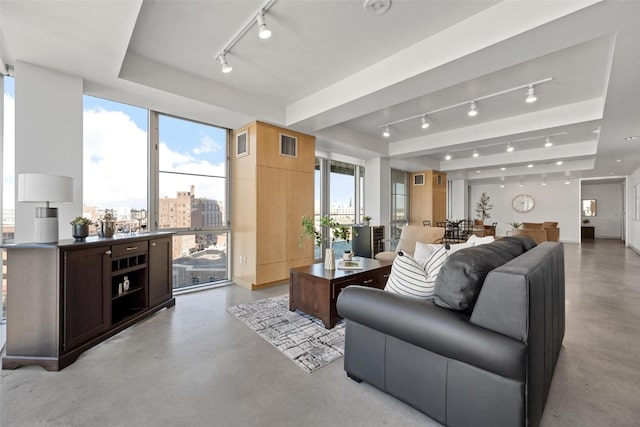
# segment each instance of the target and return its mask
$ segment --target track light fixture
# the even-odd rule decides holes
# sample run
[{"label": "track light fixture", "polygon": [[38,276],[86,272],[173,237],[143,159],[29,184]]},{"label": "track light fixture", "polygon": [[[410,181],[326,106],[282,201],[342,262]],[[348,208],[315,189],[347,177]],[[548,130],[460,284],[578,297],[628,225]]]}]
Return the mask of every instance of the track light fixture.
[{"label": "track light fixture", "polygon": [[388,124],[385,128],[385,130],[383,132],[383,137],[388,138],[390,136],[390,132]]},{"label": "track light fixture", "polygon": [[514,147],[510,144],[512,143],[508,143],[506,151],[508,152],[512,152],[514,151]]},{"label": "track light fixture", "polygon": [[475,158],[479,157],[479,153],[475,148],[472,156]]},{"label": "track light fixture", "polygon": [[445,156],[445,160],[447,160],[447,161],[452,159],[452,157],[450,153],[447,153]]},{"label": "track light fixture", "polygon": [[532,103],[536,101],[537,99],[534,88],[533,84],[530,84],[527,91],[527,96],[525,100],[528,103]]},{"label": "track light fixture", "polygon": [[[506,89],[477,97],[471,100],[461,102],[411,116],[402,118],[397,120],[381,124],[377,128],[383,128],[386,126],[393,125],[420,118],[422,119],[423,129],[427,127],[423,126],[427,116],[462,106],[469,105],[468,115],[472,117],[478,114],[477,102],[490,98],[498,96],[518,90],[528,88],[527,95],[527,102],[534,102],[536,98],[534,90],[534,85],[538,85],[553,80],[553,77],[549,77],[544,79]],[[529,94],[534,97],[530,99]]]},{"label": "track light fixture", "polygon": [[257,15],[256,20],[257,18],[258,28],[259,38],[263,39],[267,39],[271,37],[272,32],[268,28],[265,22],[264,14],[264,10],[263,10]]},{"label": "track light fixture", "polygon": [[473,117],[477,115],[478,113],[475,101],[471,101],[470,106],[470,108],[467,114],[469,115],[467,116]]},{"label": "track light fixture", "polygon": [[233,68],[227,63],[226,56],[226,52],[222,52],[218,57],[218,59],[221,65],[223,74],[224,73],[229,73],[231,72]]},{"label": "track light fixture", "polygon": [[423,115],[422,117],[422,121],[421,128],[423,129],[427,129],[429,126],[430,125],[426,118],[426,115]]},{"label": "track light fixture", "polygon": [[544,147],[548,147],[547,148],[552,146],[553,144],[548,136],[547,136],[545,140],[545,141]]},{"label": "track light fixture", "polygon": [[258,26],[258,34],[261,39],[267,39],[271,36],[271,32],[266,25],[265,19],[265,15],[277,0],[265,0],[262,6],[246,22],[233,36],[225,45],[216,59],[221,63],[223,73],[229,73],[233,69],[227,64],[225,56],[244,36],[256,22]]}]

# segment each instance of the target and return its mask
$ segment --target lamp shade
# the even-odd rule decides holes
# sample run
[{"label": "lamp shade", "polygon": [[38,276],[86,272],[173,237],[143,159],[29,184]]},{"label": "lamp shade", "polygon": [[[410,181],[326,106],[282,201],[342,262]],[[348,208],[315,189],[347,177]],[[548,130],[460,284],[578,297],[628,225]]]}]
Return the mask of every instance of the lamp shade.
[{"label": "lamp shade", "polygon": [[24,173],[18,175],[18,202],[73,202],[73,180],[71,177],[33,173]]}]

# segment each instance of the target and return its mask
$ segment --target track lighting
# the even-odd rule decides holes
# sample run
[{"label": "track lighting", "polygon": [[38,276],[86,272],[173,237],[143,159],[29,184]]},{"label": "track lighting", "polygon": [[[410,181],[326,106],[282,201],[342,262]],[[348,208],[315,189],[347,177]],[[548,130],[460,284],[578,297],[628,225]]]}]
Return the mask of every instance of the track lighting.
[{"label": "track lighting", "polygon": [[422,121],[421,128],[423,129],[427,129],[429,126],[430,125],[426,118],[426,115],[423,115],[422,117]]},{"label": "track lighting", "polygon": [[545,141],[544,147],[548,147],[547,148],[552,146],[553,144],[548,136],[547,136],[545,140]]},{"label": "track lighting", "polygon": [[562,165],[563,163],[563,161],[558,161],[557,160],[556,165]]},{"label": "track lighting", "polygon": [[452,157],[450,153],[447,153],[445,156],[445,160],[451,160]]},{"label": "track lighting", "polygon": [[227,63],[226,59],[226,55],[225,53],[221,53],[218,57],[218,59],[222,67],[222,72],[224,73],[228,73],[232,71],[232,67]]},{"label": "track lighting", "polygon": [[514,147],[510,144],[512,143],[508,143],[508,145],[506,151],[508,152],[512,152],[514,151]]},{"label": "track lighting", "polygon": [[257,18],[259,37],[262,39],[266,39],[270,38],[272,33],[271,32],[268,28],[265,22],[264,13],[264,11],[262,11],[257,15],[256,20]]},{"label": "track lighting", "polygon": [[528,164],[527,167],[529,168],[533,168],[533,164]]},{"label": "track lighting", "polygon": [[528,86],[526,101],[528,103],[532,103],[536,101],[537,99],[534,88],[533,84],[532,84]]},{"label": "track lighting", "polygon": [[383,137],[388,138],[390,136],[390,132],[388,124],[385,128],[385,130],[383,132]]},{"label": "track lighting", "polygon": [[478,113],[475,101],[471,101],[470,105],[470,109],[468,112],[468,116],[473,117],[477,115]]},{"label": "track lighting", "polygon": [[475,148],[472,156],[475,158],[479,157],[479,154],[477,150]]}]

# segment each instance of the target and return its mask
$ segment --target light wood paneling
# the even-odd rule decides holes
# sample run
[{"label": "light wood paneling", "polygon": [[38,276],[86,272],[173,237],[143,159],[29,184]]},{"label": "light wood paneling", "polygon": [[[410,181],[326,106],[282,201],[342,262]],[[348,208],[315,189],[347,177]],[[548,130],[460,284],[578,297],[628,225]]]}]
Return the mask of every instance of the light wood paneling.
[{"label": "light wood paneling", "polygon": [[[412,225],[422,225],[422,220],[430,220],[433,226],[438,221],[445,221],[446,217],[446,174],[438,171],[428,171],[412,173],[410,179],[409,193],[410,197],[410,208],[409,223]],[[414,176],[424,174],[424,185],[414,185]]]},{"label": "light wood paneling", "polygon": [[[255,122],[235,131],[232,158],[232,225],[233,280],[252,289],[288,280],[290,268],[313,263],[313,244],[299,249],[297,242],[301,229],[300,223],[302,215],[313,215],[314,200],[315,137],[259,122]],[[280,156],[280,133],[298,138],[297,157]],[[249,130],[249,155],[235,158],[235,134]]]}]

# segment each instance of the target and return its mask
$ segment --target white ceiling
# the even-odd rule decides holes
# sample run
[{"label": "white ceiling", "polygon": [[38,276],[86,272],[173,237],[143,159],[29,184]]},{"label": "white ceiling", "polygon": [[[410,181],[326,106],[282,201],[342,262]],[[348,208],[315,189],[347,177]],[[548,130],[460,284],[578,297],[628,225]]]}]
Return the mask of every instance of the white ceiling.
[{"label": "white ceiling", "polygon": [[[640,135],[640,85],[636,81],[640,71],[640,30],[637,25],[640,1],[573,0],[443,1],[394,0],[387,14],[367,15],[362,0],[277,0],[266,14],[266,21],[274,35],[268,40],[259,40],[255,23],[226,56],[234,71],[224,75],[215,59],[240,29],[255,16],[265,2],[256,0],[200,1],[141,0],[76,2],[71,1],[0,1],[0,56],[7,65],[22,61],[83,77],[87,93],[233,128],[257,119],[316,135],[318,151],[364,159],[388,156],[396,167],[413,170],[438,169],[473,182],[489,182],[623,176],[640,167],[640,140],[624,141],[627,136]],[[390,138],[381,137],[382,125],[548,78],[554,79],[536,86],[537,102],[527,105],[523,89],[478,101],[479,116],[468,118],[466,105],[429,115],[430,128],[421,130],[419,118],[392,125]],[[542,145],[549,134],[554,146],[546,148]],[[516,148],[511,154],[504,151],[509,141]],[[478,158],[471,157],[474,148],[481,154]],[[448,151],[454,159],[443,160]]]}]

